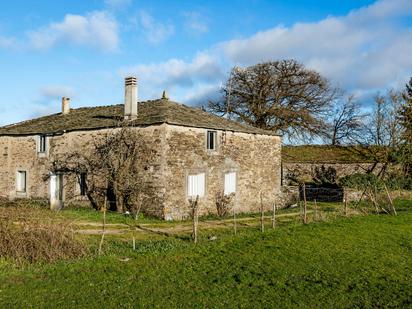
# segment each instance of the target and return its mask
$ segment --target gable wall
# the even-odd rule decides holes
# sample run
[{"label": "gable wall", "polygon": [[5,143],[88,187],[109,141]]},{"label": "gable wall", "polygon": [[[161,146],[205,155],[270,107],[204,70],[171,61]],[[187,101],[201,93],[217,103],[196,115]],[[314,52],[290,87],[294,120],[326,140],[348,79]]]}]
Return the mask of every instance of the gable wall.
[{"label": "gable wall", "polygon": [[260,192],[262,192],[265,209],[271,209],[271,204],[280,192],[280,171],[281,149],[281,138],[277,136],[258,135],[226,131],[218,131],[218,148],[216,152],[206,150],[206,129],[184,127],[168,125],[166,132],[166,182],[165,219],[180,219],[188,217],[190,210],[187,194],[187,177],[190,172],[201,171],[206,173],[206,196],[200,200],[199,208],[200,214],[216,213],[216,194],[224,191],[224,172],[236,170],[237,174],[237,190],[234,201],[237,212],[245,212],[258,211],[260,204]]},{"label": "gable wall", "polygon": [[[86,152],[93,147],[96,140],[113,131],[113,129],[107,129],[101,130],[70,132],[60,135],[47,138],[48,142],[48,152],[47,156],[39,156],[37,153],[37,147],[36,143],[38,136],[11,137],[5,136],[0,136],[0,197],[12,199],[19,198],[34,198],[49,199],[49,181],[48,177],[54,160],[61,158],[70,151],[82,151]],[[150,159],[150,166],[142,167],[142,171],[147,174],[145,180],[150,179],[143,184],[147,190],[151,192],[152,196],[146,200],[146,207],[153,215],[162,216],[163,195],[164,189],[162,158],[163,158],[161,149],[164,133],[164,125],[146,127],[144,128],[137,128],[145,139],[144,143],[151,152],[144,155]],[[66,204],[71,202],[82,200],[87,201],[87,197],[81,197],[76,177],[65,175],[64,180],[64,199]],[[27,190],[26,195],[16,194],[16,173],[19,169],[27,171]]]}]

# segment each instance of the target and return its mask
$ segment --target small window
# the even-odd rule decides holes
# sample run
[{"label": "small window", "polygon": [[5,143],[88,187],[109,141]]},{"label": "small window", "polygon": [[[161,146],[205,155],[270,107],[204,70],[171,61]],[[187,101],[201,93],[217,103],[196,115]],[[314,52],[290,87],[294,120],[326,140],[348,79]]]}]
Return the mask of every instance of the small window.
[{"label": "small window", "polygon": [[42,153],[46,152],[47,148],[47,139],[46,135],[40,135],[39,137],[39,141],[38,150],[41,154]]},{"label": "small window", "polygon": [[192,174],[188,176],[187,192],[189,197],[197,197],[195,196],[203,197],[205,194],[205,173],[200,173],[196,174]]},{"label": "small window", "polygon": [[236,193],[236,172],[229,172],[224,174],[224,193],[225,195],[229,195],[233,193]]},{"label": "small window", "polygon": [[26,178],[26,171],[18,171],[17,174],[16,187],[16,191],[18,192],[25,193],[26,191],[26,183],[27,185]]},{"label": "small window", "polygon": [[81,196],[85,196],[86,194],[86,173],[81,173],[79,178],[80,194]]},{"label": "small window", "polygon": [[216,150],[217,148],[217,132],[215,131],[207,131],[207,149],[210,150]]}]

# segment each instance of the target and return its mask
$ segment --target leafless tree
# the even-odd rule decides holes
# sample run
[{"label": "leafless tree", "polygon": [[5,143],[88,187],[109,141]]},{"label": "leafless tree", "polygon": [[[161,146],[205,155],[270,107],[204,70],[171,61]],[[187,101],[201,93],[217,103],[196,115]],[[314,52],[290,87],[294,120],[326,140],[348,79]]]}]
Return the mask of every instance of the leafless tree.
[{"label": "leafless tree", "polygon": [[324,117],[332,102],[336,98],[337,92],[324,77],[315,71],[306,68],[295,60],[283,60],[279,61],[261,63],[245,68],[233,68],[229,78],[222,90],[223,95],[220,101],[209,102],[209,110],[217,114],[227,116],[256,127],[281,133],[292,139],[305,137],[322,132],[325,126]]},{"label": "leafless tree", "polygon": [[150,154],[141,134],[135,128],[123,127],[107,133],[103,136],[95,139],[93,147],[88,150],[69,152],[56,159],[53,163],[52,169],[60,171],[78,176],[82,174],[86,174],[86,194],[93,207],[97,209],[101,207],[103,200],[107,199],[110,210],[117,210],[118,212],[131,211],[134,213],[139,211],[144,197],[148,194],[147,189],[143,186],[146,175],[143,169],[149,164]]},{"label": "leafless tree", "polygon": [[358,139],[360,135],[363,128],[362,120],[367,114],[361,112],[361,106],[352,94],[344,99],[337,102],[336,106],[332,109],[332,113],[329,125],[330,129],[330,133],[328,135],[331,145],[339,145],[354,141],[354,140]]},{"label": "leafless tree", "polygon": [[360,148],[362,152],[367,152],[367,156],[375,161],[370,171],[371,173],[378,163],[383,163],[382,169],[379,171],[378,175],[380,176],[384,175],[389,164],[396,163],[401,139],[401,132],[402,132],[399,121],[397,118],[398,113],[402,100],[401,94],[393,90],[389,90],[385,95],[377,94],[374,99],[375,104],[373,112],[367,119],[362,133],[357,142],[364,147]]}]

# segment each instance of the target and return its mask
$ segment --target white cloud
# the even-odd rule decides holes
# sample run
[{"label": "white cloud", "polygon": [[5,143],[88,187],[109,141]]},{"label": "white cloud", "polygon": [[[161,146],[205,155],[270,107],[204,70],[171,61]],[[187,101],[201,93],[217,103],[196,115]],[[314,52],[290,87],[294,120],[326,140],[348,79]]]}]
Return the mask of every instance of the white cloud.
[{"label": "white cloud", "polygon": [[406,0],[381,0],[371,5],[351,12],[347,16],[339,17],[329,17],[315,23],[297,23],[290,27],[279,26],[265,31],[259,32],[249,38],[233,40],[221,43],[219,47],[229,62],[244,65],[249,65],[263,61],[290,58],[294,58],[302,62],[307,66],[320,72],[346,88],[379,88],[386,87],[393,81],[397,79],[404,79],[412,70],[412,29],[399,26],[395,19],[407,16],[412,16],[412,1]]},{"label": "white cloud", "polygon": [[40,93],[42,97],[52,99],[64,97],[72,97],[75,93],[74,89],[72,87],[61,85],[47,85],[40,89]]},{"label": "white cloud", "polygon": [[0,48],[5,49],[17,49],[19,45],[19,43],[13,38],[2,36],[0,36]]},{"label": "white cloud", "polygon": [[208,20],[198,12],[194,11],[190,11],[192,12],[187,12],[183,13],[185,20],[184,25],[185,23],[186,30],[190,33],[195,35],[199,35],[205,33],[209,31]]},{"label": "white cloud", "polygon": [[200,84],[202,85],[197,85],[191,90],[186,92],[184,96],[182,96],[182,102],[193,105],[201,105],[206,106],[209,101],[214,101],[218,100],[221,96],[220,89],[220,85],[216,84]]},{"label": "white cloud", "polygon": [[197,82],[213,82],[222,77],[222,71],[217,59],[211,55],[204,53],[197,55],[190,63],[179,59],[171,59],[165,62],[160,63],[144,64],[123,68],[120,70],[120,74],[124,76],[132,74],[137,75],[139,79],[145,82],[156,86],[173,87],[191,87]]},{"label": "white cloud", "polygon": [[144,34],[149,42],[156,44],[164,41],[172,35],[174,34],[174,28],[173,24],[169,23],[162,23],[154,19],[152,15],[145,11],[140,11],[139,16],[139,24],[141,27],[141,29]]},{"label": "white cloud", "polygon": [[53,23],[36,30],[28,31],[28,48],[32,48],[38,50],[47,50],[59,44],[64,44],[68,43],[76,45],[89,46],[108,51],[113,51],[117,50],[119,42],[118,33],[118,26],[116,21],[109,13],[102,11],[96,11],[84,15],[80,15],[66,14],[62,22]]},{"label": "white cloud", "polygon": [[172,89],[183,102],[198,103],[197,97],[207,101],[207,97],[214,97],[219,89],[216,85],[225,80],[230,67],[237,65],[245,66],[264,61],[295,58],[306,66],[316,70],[346,91],[361,94],[365,98],[378,91],[390,87],[403,87],[412,73],[412,27],[406,23],[402,23],[403,17],[412,16],[412,1],[400,0],[380,0],[371,5],[352,11],[345,16],[330,16],[317,22],[309,23],[296,23],[289,27],[280,25],[273,28],[258,32],[249,37],[222,42],[210,49],[200,53],[191,60],[173,59],[158,63],[140,64],[120,69],[121,75],[136,74],[142,83],[141,90],[147,94],[158,97],[162,89]]}]

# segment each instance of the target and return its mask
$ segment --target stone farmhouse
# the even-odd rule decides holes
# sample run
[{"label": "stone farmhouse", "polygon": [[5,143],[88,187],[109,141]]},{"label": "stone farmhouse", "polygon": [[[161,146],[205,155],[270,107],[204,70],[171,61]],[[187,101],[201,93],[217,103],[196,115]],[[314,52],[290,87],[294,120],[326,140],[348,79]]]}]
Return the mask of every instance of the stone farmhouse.
[{"label": "stone farmhouse", "polygon": [[71,109],[69,98],[62,98],[62,112],[6,126],[0,128],[0,197],[11,199],[24,198],[49,199],[52,207],[58,208],[65,204],[83,200],[87,201],[84,190],[84,184],[87,180],[87,175],[75,176],[49,170],[51,165],[57,156],[73,150],[86,150],[93,146],[92,142],[95,138],[119,129],[119,123],[127,123],[135,130],[139,130],[150,152],[150,163],[144,170],[151,196],[143,202],[143,209],[158,217],[168,220],[179,220],[188,216],[190,208],[189,199],[199,195],[199,210],[201,214],[216,213],[216,195],[220,192],[227,194],[234,193],[235,206],[239,212],[257,211],[260,206],[260,195],[267,204],[280,195],[281,137],[269,132],[214,115],[200,109],[173,102],[164,95],[161,99],[138,102],[137,90],[137,81],[135,77],[126,77],[125,82],[125,104]]}]

